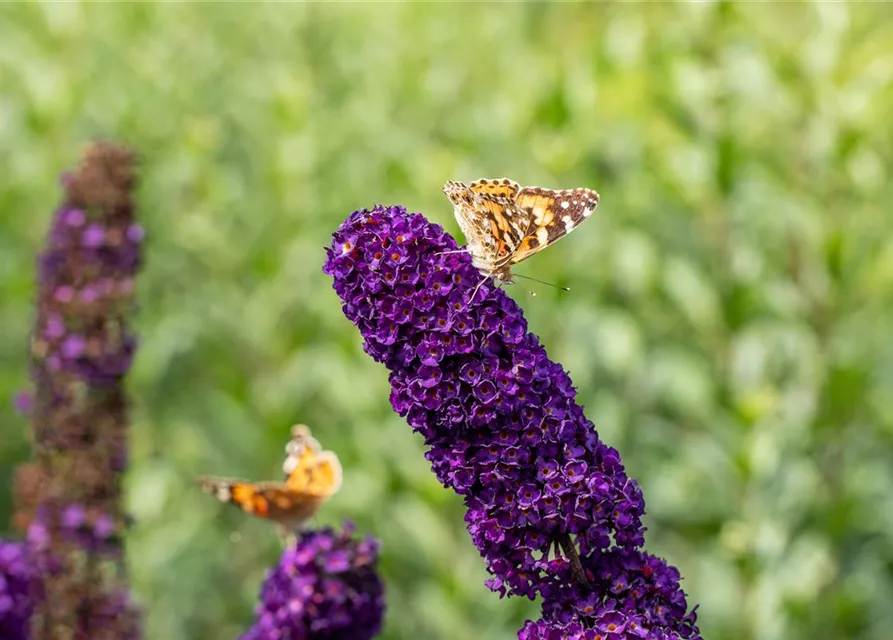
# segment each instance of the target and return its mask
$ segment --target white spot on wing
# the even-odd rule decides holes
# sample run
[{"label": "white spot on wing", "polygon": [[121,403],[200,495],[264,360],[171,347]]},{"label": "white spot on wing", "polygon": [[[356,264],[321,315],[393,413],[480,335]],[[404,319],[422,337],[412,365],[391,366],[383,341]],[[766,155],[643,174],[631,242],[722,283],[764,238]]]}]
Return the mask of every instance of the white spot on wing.
[{"label": "white spot on wing", "polygon": [[546,211],[542,206],[536,206],[534,209],[534,223],[537,225],[542,225],[543,221]]},{"label": "white spot on wing", "polygon": [[537,230],[536,235],[537,240],[539,244],[539,247],[545,247],[548,243],[548,228],[542,227]]},{"label": "white spot on wing", "polygon": [[562,221],[564,222],[566,233],[570,233],[573,229],[575,225],[573,220],[570,216],[566,215],[562,217]]},{"label": "white spot on wing", "polygon": [[570,206],[568,202],[566,201],[562,201],[560,206],[562,207],[560,208],[566,209]]}]

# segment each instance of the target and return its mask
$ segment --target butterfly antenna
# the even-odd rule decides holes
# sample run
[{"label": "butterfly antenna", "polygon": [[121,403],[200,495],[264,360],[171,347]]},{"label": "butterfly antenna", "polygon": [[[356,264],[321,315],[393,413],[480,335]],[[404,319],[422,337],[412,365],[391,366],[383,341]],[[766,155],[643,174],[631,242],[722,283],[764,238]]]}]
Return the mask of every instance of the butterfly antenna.
[{"label": "butterfly antenna", "polygon": [[463,248],[461,249],[454,250],[439,252],[434,255],[436,256],[455,254],[462,253],[466,252],[466,249]]},{"label": "butterfly antenna", "polygon": [[515,273],[514,276],[517,277],[533,281],[545,285],[553,287],[562,291],[569,292],[571,288],[567,287],[558,285],[527,276]]}]

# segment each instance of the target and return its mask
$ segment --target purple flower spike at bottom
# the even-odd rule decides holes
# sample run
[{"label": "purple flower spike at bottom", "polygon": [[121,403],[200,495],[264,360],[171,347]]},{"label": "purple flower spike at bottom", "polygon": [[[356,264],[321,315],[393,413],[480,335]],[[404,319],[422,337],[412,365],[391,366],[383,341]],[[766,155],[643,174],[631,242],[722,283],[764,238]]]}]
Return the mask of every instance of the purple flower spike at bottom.
[{"label": "purple flower spike at bottom", "polygon": [[28,560],[24,544],[0,539],[0,638],[7,640],[25,640],[29,637],[28,626],[34,607],[32,591],[34,587],[34,571]]},{"label": "purple flower spike at bottom", "polygon": [[[694,612],[688,613],[685,596],[679,585],[680,577],[679,572],[659,558],[638,550],[616,548],[583,560],[588,572],[594,576],[591,593],[582,592],[576,585],[566,585],[557,589],[543,604],[543,618],[535,623],[528,622],[519,635],[519,640],[547,638],[556,630],[565,630],[570,638],[613,640],[644,638],[651,640],[670,640],[699,638]],[[572,631],[583,620],[587,621],[587,628],[580,627],[582,635],[576,636]]]},{"label": "purple flower spike at bottom", "polygon": [[[483,276],[471,265],[471,259],[441,227],[400,207],[381,207],[353,212],[335,233],[324,268],[343,303],[343,312],[361,330],[365,352],[390,370],[392,408],[426,439],[428,461],[440,482],[464,496],[467,528],[493,576],[486,585],[503,595],[543,596],[545,624],[592,629],[609,611],[611,592],[589,591],[582,578],[600,588],[602,560],[617,550],[637,551],[644,544],[644,500],[636,482],[626,475],[619,453],[602,442],[576,402],[576,392],[566,370],[550,360],[536,336],[529,332],[521,308],[489,281],[473,295]],[[683,596],[681,614],[675,607],[665,611],[648,632],[682,628],[686,609]],[[559,554],[552,550],[573,544],[579,549],[578,573],[584,566],[589,573],[574,580],[568,558],[577,553]],[[617,610],[621,615],[642,617],[645,611]],[[678,573],[672,589],[678,590]]]},{"label": "purple flower spike at bottom", "polygon": [[294,543],[286,548],[278,566],[269,573],[262,587],[256,623],[240,640],[369,640],[380,632],[384,610],[383,586],[376,572],[378,543],[371,538],[357,540],[352,537],[354,527],[346,522],[341,534],[329,529],[302,532]]}]

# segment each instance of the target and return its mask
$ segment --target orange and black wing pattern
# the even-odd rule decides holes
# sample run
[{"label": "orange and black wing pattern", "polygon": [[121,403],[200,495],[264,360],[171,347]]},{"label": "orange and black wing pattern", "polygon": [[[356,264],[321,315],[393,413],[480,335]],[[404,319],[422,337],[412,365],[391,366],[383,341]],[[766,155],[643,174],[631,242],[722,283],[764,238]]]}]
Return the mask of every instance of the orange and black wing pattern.
[{"label": "orange and black wing pattern", "polygon": [[312,437],[308,428],[304,425],[295,425],[292,432],[292,439],[286,449],[288,456],[283,466],[286,477],[285,482],[290,490],[309,496],[329,497],[340,489],[342,481],[342,469],[339,460],[333,452],[322,450],[318,442]]},{"label": "orange and black wing pattern", "polygon": [[511,258],[511,263],[516,264],[557,241],[575,229],[593,214],[598,205],[599,199],[598,193],[588,188],[582,188],[566,190],[554,190],[537,187],[525,187],[519,191],[515,199],[515,207],[524,214],[523,218],[530,222]]},{"label": "orange and black wing pattern", "polygon": [[555,242],[576,228],[592,215],[599,202],[598,192],[587,188],[555,190],[538,187],[522,187],[516,182],[507,178],[477,180],[467,185],[456,181],[448,181],[443,190],[454,205],[454,214],[466,238],[469,251],[475,259],[475,265],[490,273],[505,271],[512,265],[520,262]]},{"label": "orange and black wing pattern", "polygon": [[469,251],[476,258],[480,266],[492,270],[508,260],[518,247],[529,224],[527,214],[515,208],[514,201],[521,187],[515,181],[505,178],[478,180],[467,185],[461,182],[448,181],[443,190],[454,205],[454,214],[466,238]]},{"label": "orange and black wing pattern", "polygon": [[312,517],[324,502],[341,488],[342,470],[336,455],[329,451],[323,451],[306,426],[298,425],[293,428],[292,439],[286,447],[287,457],[283,467],[287,475],[283,482],[252,482],[244,480],[205,476],[198,478],[198,484],[205,492],[215,496],[218,500],[236,505],[245,512],[258,517],[274,521],[291,528],[298,527]]},{"label": "orange and black wing pattern", "polygon": [[201,477],[199,483],[203,490],[215,496],[218,500],[236,505],[246,513],[293,527],[312,517],[325,500],[315,496],[302,495],[293,491],[284,483],[266,482],[257,483],[241,480],[212,477]]}]

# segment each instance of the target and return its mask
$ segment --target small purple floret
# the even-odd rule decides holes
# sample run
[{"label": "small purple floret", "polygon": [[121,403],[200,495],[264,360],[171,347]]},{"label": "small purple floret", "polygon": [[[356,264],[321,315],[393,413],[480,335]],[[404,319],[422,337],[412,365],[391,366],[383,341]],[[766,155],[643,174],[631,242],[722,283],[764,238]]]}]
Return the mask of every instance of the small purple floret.
[{"label": "small purple floret", "polygon": [[33,408],[33,396],[30,390],[23,389],[19,391],[14,395],[13,402],[13,406],[19,414],[26,416],[30,414]]},{"label": "small purple floret", "polygon": [[99,224],[90,224],[84,231],[81,240],[82,246],[88,248],[97,248],[102,246],[105,240],[106,233],[104,227]]},{"label": "small purple floret", "polygon": [[62,218],[65,224],[71,227],[80,227],[84,225],[87,219],[87,217],[84,211],[79,209],[68,209],[63,211]]}]

